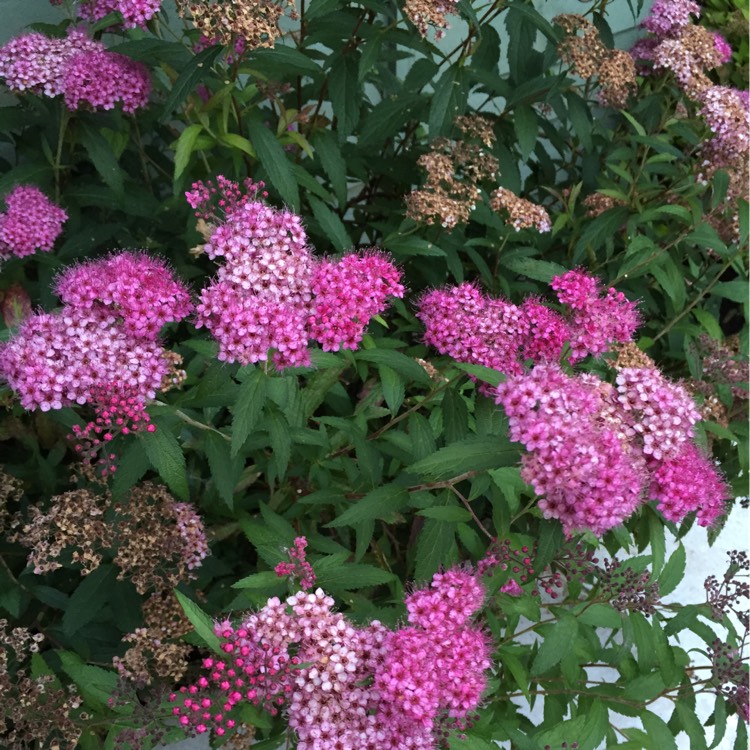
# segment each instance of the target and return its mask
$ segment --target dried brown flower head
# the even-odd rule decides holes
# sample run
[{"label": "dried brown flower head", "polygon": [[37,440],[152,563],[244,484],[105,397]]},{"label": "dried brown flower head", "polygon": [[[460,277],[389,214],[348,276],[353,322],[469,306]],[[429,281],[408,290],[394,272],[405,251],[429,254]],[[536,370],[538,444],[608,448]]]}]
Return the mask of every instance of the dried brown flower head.
[{"label": "dried brown flower head", "polygon": [[[562,14],[554,18],[554,22],[564,30],[565,36],[558,46],[558,53],[563,62],[570,65],[576,74],[583,78],[587,79],[597,74],[599,68],[607,55],[608,50],[601,41],[596,27],[584,17],[577,14]],[[582,32],[582,36],[578,36],[578,32]]]},{"label": "dried brown flower head", "polygon": [[614,49],[608,51],[598,70],[598,76],[600,88],[599,99],[603,105],[618,108],[624,108],[627,104],[628,100],[635,92],[637,88],[636,79],[636,66],[630,54],[626,51]]},{"label": "dried brown flower head", "polygon": [[614,207],[627,205],[625,200],[596,192],[585,197],[582,204],[587,207],[587,216],[593,218]]},{"label": "dried brown flower head", "polygon": [[497,213],[508,213],[506,223],[517,231],[521,229],[534,228],[541,232],[547,232],[551,230],[551,223],[547,211],[541,206],[519,197],[509,190],[504,188],[497,188],[492,195],[490,207]]},{"label": "dried brown flower head", "polygon": [[492,123],[488,118],[480,115],[471,115],[469,116],[460,116],[455,119],[455,124],[462,133],[471,138],[476,138],[489,148],[493,145],[496,140]]},{"label": "dried brown flower head", "polygon": [[14,518],[13,526],[21,528],[9,537],[14,541],[32,549],[27,560],[37,575],[63,567],[60,561],[64,551],[71,550],[73,563],[80,565],[84,575],[96,569],[102,561],[102,551],[111,546],[113,537],[110,525],[103,518],[109,506],[109,497],[105,494],[99,494],[87,489],[78,489],[53,497],[49,508],[45,513],[37,507],[30,507],[30,521],[22,525],[18,517]]},{"label": "dried brown flower head", "polygon": [[23,486],[21,481],[0,469],[0,532],[4,530],[10,521],[11,515],[9,509],[10,503],[17,503],[21,498],[23,494]]},{"label": "dried brown flower head", "polygon": [[189,17],[195,27],[209,43],[233,47],[238,52],[264,47],[272,47],[280,34],[279,22],[285,11],[289,11],[289,16],[293,19],[298,18],[293,0],[287,0],[283,3],[270,0],[205,0],[201,2],[194,2],[190,0],[176,0],[179,15],[184,18]]},{"label": "dried brown flower head", "polygon": [[618,370],[626,368],[652,368],[656,367],[655,362],[633,342],[623,342],[611,345],[610,350],[615,356],[611,363],[612,367]]},{"label": "dried brown flower head", "polygon": [[179,583],[194,577],[193,570],[200,566],[208,551],[204,528],[201,520],[191,505],[176,501],[164,487],[147,482],[134,488],[131,492],[127,503],[115,505],[117,519],[114,523],[114,535],[119,544],[113,561],[120,569],[119,579],[129,578],[141,594],[152,588],[158,591],[174,587]]},{"label": "dried brown flower head", "polygon": [[[433,142],[431,150],[419,158],[418,163],[427,173],[424,187],[414,191],[406,198],[407,215],[416,221],[430,225],[437,223],[450,230],[459,224],[467,222],[481,195],[478,183],[495,178],[498,168],[498,161],[479,144],[466,141],[452,141],[445,138],[438,138]],[[478,138],[490,138],[491,128],[486,118],[457,118],[459,128],[476,131]]]},{"label": "dried brown flower head", "polygon": [[32,677],[28,674],[31,655],[38,652],[43,636],[20,627],[9,630],[7,621],[3,619],[0,623],[0,695],[2,699],[0,710],[0,747],[9,750],[26,750],[37,747],[52,750],[73,750],[77,745],[81,731],[71,714],[81,706],[81,700],[74,688],[62,688],[52,675]]},{"label": "dried brown flower head", "polygon": [[422,37],[426,37],[430,26],[436,29],[435,37],[439,40],[445,35],[445,30],[450,28],[446,15],[455,13],[456,0],[405,0],[404,12],[416,27]]}]

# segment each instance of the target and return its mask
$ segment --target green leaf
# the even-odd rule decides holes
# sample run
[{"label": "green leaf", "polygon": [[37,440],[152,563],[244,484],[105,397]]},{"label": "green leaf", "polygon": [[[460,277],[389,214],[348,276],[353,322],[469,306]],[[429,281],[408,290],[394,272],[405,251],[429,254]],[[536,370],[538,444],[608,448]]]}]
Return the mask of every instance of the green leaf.
[{"label": "green leaf", "polygon": [[105,708],[117,685],[118,677],[115,672],[108,671],[97,666],[85,664],[78,655],[68,651],[57,651],[58,655],[61,661],[64,670],[78,687],[81,694],[86,701],[94,704],[101,710]]},{"label": "green leaf", "polygon": [[400,376],[392,369],[385,365],[381,365],[379,369],[381,386],[386,403],[392,414],[396,414],[404,401],[405,393],[404,383]]},{"label": "green leaf", "polygon": [[168,119],[176,108],[181,105],[190,93],[194,91],[198,83],[204,79],[210,72],[210,67],[224,49],[217,45],[205,49],[196,55],[183,67],[170,92],[162,108],[159,119],[163,120]]},{"label": "green leaf", "polygon": [[619,630],[622,626],[622,614],[612,607],[603,603],[595,603],[586,608],[578,617],[580,622],[597,627]]},{"label": "green leaf", "polygon": [[682,580],[684,576],[686,564],[686,551],[681,541],[679,545],[672,554],[666,564],[659,578],[659,593],[662,597],[673,592]]},{"label": "green leaf", "polygon": [[719,747],[726,734],[727,724],[727,706],[725,697],[717,694],[713,716],[714,722],[714,738],[709,750]]},{"label": "green leaf", "polygon": [[661,517],[649,509],[648,520],[650,550],[652,557],[652,569],[651,580],[654,581],[661,571],[664,564],[666,551],[665,534],[665,527]]},{"label": "green leaf", "polygon": [[269,178],[271,184],[285,201],[296,211],[300,211],[300,202],[298,188],[291,165],[284,150],[274,135],[266,126],[263,121],[257,118],[253,118],[248,123],[248,131],[250,140]]},{"label": "green leaf", "polygon": [[186,616],[193,626],[197,634],[210,649],[215,652],[220,654],[224,654],[220,647],[220,640],[214,631],[214,626],[212,618],[207,614],[194,602],[175,588],[174,593]]},{"label": "green leaf", "polygon": [[266,416],[265,425],[269,432],[270,441],[272,452],[272,459],[276,472],[277,478],[283,478],[288,467],[291,455],[291,439],[289,425],[284,415],[276,407],[268,410]]},{"label": "green leaf", "polygon": [[552,520],[542,521],[539,526],[538,535],[537,552],[534,562],[534,568],[539,571],[544,570],[550,563],[564,543],[564,536],[560,522],[554,519]]},{"label": "green leaf", "polygon": [[463,87],[463,76],[462,69],[456,64],[449,67],[435,85],[428,120],[429,137],[434,138],[440,135],[444,135],[450,130],[453,120],[462,113],[465,102]]},{"label": "green leaf", "polygon": [[312,139],[312,143],[323,169],[329,178],[340,207],[345,207],[347,202],[347,168],[336,139],[329,130],[317,130]]},{"label": "green leaf", "polygon": [[266,375],[260,368],[256,368],[244,381],[241,385],[239,394],[233,410],[231,453],[232,457],[236,456],[252,431],[256,426],[266,400],[267,382]]},{"label": "green leaf", "polygon": [[256,158],[257,155],[249,140],[246,138],[237,134],[231,133],[226,133],[220,137],[220,142],[224,145],[243,152],[252,158]]},{"label": "green leaf", "polygon": [[312,196],[308,196],[308,200],[313,211],[313,215],[320,226],[323,232],[329,239],[336,250],[340,252],[343,252],[351,248],[353,244],[341,219],[327,206],[320,200]]},{"label": "green leaf", "polygon": [[414,381],[426,386],[432,385],[432,381],[422,366],[413,359],[396,350],[390,349],[375,349],[359,349],[355,354],[356,360],[370,362],[380,366],[387,366],[409,381]]},{"label": "green leaf", "polygon": [[568,106],[568,113],[573,129],[585,151],[589,151],[592,149],[591,128],[592,130],[591,113],[583,98],[574,91],[570,91],[565,95]]},{"label": "green leaf", "polygon": [[538,128],[538,116],[532,107],[528,105],[519,105],[515,107],[513,123],[521,155],[522,160],[526,160],[533,150],[536,144]]},{"label": "green leaf", "polygon": [[354,526],[364,521],[373,520],[390,520],[393,514],[404,508],[408,503],[408,493],[404,487],[393,484],[387,484],[373,490],[360,499],[352,502],[351,506],[335,519],[327,524],[326,528],[335,528],[343,526]]},{"label": "green leaf", "polygon": [[87,123],[82,123],[80,130],[80,139],[91,161],[104,182],[116,195],[123,195],[125,176],[109,143],[100,132]]},{"label": "green leaf", "polygon": [[525,276],[534,280],[549,283],[554,277],[564,273],[566,269],[562,266],[556,263],[527,257],[515,256],[510,256],[505,258],[501,255],[499,264],[517,274]]},{"label": "green leaf", "polygon": [[449,506],[437,506],[418,511],[417,515],[444,521],[453,522],[457,523],[470,521],[472,517],[470,512],[464,508],[456,505]]},{"label": "green leaf", "polygon": [[689,738],[691,750],[707,750],[705,734],[702,724],[693,710],[684,701],[676,701],[675,707],[679,725]]},{"label": "green leaf", "polygon": [[216,432],[206,432],[204,438],[204,447],[210,470],[212,479],[220,496],[230,509],[233,507],[233,499],[234,491],[244,468],[244,462],[232,458],[230,451],[230,442]]},{"label": "green leaf", "polygon": [[137,434],[140,441],[150,462],[173,493],[183,500],[190,500],[185,457],[181,447],[176,437],[167,425],[154,420],[158,428],[153,432],[141,432]]},{"label": "green leaf", "polygon": [[454,362],[453,366],[465,372],[483,382],[493,386],[496,386],[505,381],[505,375],[498,371],[482,365]]},{"label": "green leaf", "polygon": [[409,466],[407,471],[419,475],[428,481],[439,481],[451,478],[468,472],[481,471],[510,465],[517,460],[518,452],[516,448],[503,443],[499,437],[472,437],[440,449],[433,454]]},{"label": "green leaf", "polygon": [[187,127],[181,134],[177,142],[175,154],[174,181],[178,180],[188,165],[196,140],[203,130],[203,126],[199,124],[194,124]]},{"label": "green leaf", "polygon": [[131,441],[117,460],[117,468],[112,485],[112,493],[115,500],[123,499],[125,495],[147,472],[151,464],[142,444],[139,440]]},{"label": "green leaf", "polygon": [[416,563],[414,577],[417,581],[427,581],[443,565],[447,566],[454,560],[457,554],[457,546],[455,540],[455,523],[428,518],[419,534],[416,553]]},{"label": "green leaf", "polygon": [[243,578],[232,585],[232,588],[241,589],[245,589],[262,590],[271,589],[279,586],[284,581],[274,571],[264,571],[263,572],[255,573]]},{"label": "green leaf", "polygon": [[395,580],[395,576],[391,573],[375,566],[359,563],[345,563],[348,553],[339,553],[318,560],[313,566],[316,577],[316,584],[327,591],[344,591],[385,584]]},{"label": "green leaf", "polygon": [[716,295],[742,304],[747,303],[748,299],[748,294],[747,283],[745,280],[737,279],[732,281],[716,283],[711,293]]},{"label": "green leaf", "polygon": [[285,45],[279,40],[273,48],[254,50],[249,58],[254,67],[267,71],[275,76],[273,80],[278,80],[280,74],[285,76],[303,74],[318,79],[322,73],[321,68],[308,56],[294,47]]},{"label": "green leaf", "polygon": [[360,112],[361,90],[358,79],[358,61],[355,54],[347,53],[335,60],[328,77],[329,83],[329,94],[336,119],[336,131],[338,135],[339,142],[345,142],[347,137],[352,133],[359,120]]},{"label": "green leaf", "polygon": [[545,673],[562,660],[573,648],[578,629],[578,623],[576,619],[568,615],[563,615],[547,632],[540,648],[533,660],[530,671],[532,676],[537,676]]},{"label": "green leaf", "polygon": [[69,603],[62,620],[63,631],[66,635],[71,636],[78,632],[82,627],[93,620],[103,610],[103,606],[108,599],[117,575],[116,569],[110,564],[103,564],[85,577],[70,597]]},{"label": "green leaf", "polygon": [[649,742],[649,748],[652,750],[677,750],[677,745],[673,734],[665,722],[659,717],[649,711],[644,711],[640,716],[645,731],[648,736]]}]

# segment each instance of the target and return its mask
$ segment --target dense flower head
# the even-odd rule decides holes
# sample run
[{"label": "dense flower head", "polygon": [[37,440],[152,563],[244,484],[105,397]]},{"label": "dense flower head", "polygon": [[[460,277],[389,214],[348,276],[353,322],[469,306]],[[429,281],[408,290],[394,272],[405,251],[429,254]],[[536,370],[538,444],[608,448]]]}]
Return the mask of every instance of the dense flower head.
[{"label": "dense flower head", "polygon": [[599,280],[581,271],[572,271],[552,279],[551,285],[566,308],[565,314],[561,314],[544,305],[538,298],[530,297],[518,306],[502,299],[490,297],[470,283],[427,292],[420,300],[417,316],[425,326],[424,340],[429,345],[461,362],[478,364],[495,369],[507,375],[521,374],[524,370],[524,360],[531,359],[537,362],[558,362],[568,341],[571,348],[570,359],[575,362],[588,354],[599,355],[607,351],[612,343],[631,340],[638,323],[636,304],[614,289],[603,292]]},{"label": "dense flower head", "polygon": [[54,97],[64,92],[64,75],[70,60],[78,54],[103,50],[102,44],[89,38],[83,29],[70,28],[64,38],[50,38],[40,33],[36,32],[15,37],[0,49],[0,77],[4,77],[6,85],[13,91],[33,93],[50,97]]},{"label": "dense flower head", "polygon": [[39,408],[43,411],[94,401],[94,389],[106,383],[117,383],[136,390],[142,398],[153,399],[168,369],[162,346],[156,341],[135,339],[127,333],[121,320],[113,313],[65,308],[54,314],[38,313],[26,319],[14,337],[0,348],[0,373],[19,397],[23,408],[31,410]]},{"label": "dense flower head", "polygon": [[680,522],[690,513],[696,511],[698,523],[702,526],[710,526],[726,512],[726,501],[730,498],[729,488],[716,468],[694,443],[686,442],[679,453],[658,465],[653,472],[649,494],[650,498],[656,501],[658,510],[670,521]]},{"label": "dense flower head", "polygon": [[202,248],[210,258],[222,260],[215,278],[202,290],[197,312],[197,327],[207,327],[219,343],[219,360],[246,364],[267,360],[271,354],[278,369],[310,365],[309,342],[316,339],[326,351],[357,347],[371,318],[386,310],[388,296],[404,296],[400,273],[385,255],[377,251],[348,254],[338,260],[314,258],[300,217],[289,210],[278,210],[263,202],[262,183],[245,182],[244,187],[221,176],[214,183],[195,183],[186,196],[197,217],[206,224],[207,243]]},{"label": "dense flower head", "polygon": [[691,22],[691,16],[700,17],[700,6],[693,0],[656,0],[652,6],[649,15],[642,23],[643,27],[657,36],[665,36],[672,35]]},{"label": "dense flower head", "polygon": [[700,100],[701,106],[700,113],[714,134],[713,143],[715,148],[720,151],[726,160],[730,161],[736,158],[742,158],[746,160],[750,149],[750,112],[739,91],[726,86],[712,86],[700,94]]},{"label": "dense flower head", "polygon": [[377,621],[358,628],[333,609],[334,601],[321,590],[296,593],[284,602],[272,597],[261,610],[244,618],[238,626],[226,620],[215,625],[225,659],[208,658],[203,661],[204,672],[195,685],[184,687],[169,699],[175,703],[173,713],[180,725],[203,734],[211,729],[220,737],[237,726],[232,709],[246,703],[262,706],[274,716],[285,708],[289,726],[297,735],[297,747],[303,750],[335,750],[346,747],[362,750],[435,750],[446,729],[461,727],[463,718],[477,707],[486,684],[485,670],[489,667],[489,644],[484,632],[467,621],[481,607],[485,592],[470,569],[455,569],[436,575],[428,591],[447,620],[438,617],[390,631]]},{"label": "dense flower head", "polygon": [[693,436],[693,425],[701,419],[692,397],[683,387],[667,380],[657,368],[623,368],[618,372],[616,380],[618,393],[617,400],[630,419],[632,428],[639,436],[644,454],[656,460],[664,460],[676,457],[685,445]]},{"label": "dense flower head", "polygon": [[162,0],[83,0],[78,5],[78,14],[83,18],[98,21],[113,12],[119,12],[123,18],[123,25],[127,28],[145,28],[147,23],[161,8]]},{"label": "dense flower head", "polygon": [[624,294],[612,288],[603,291],[598,280],[581,271],[574,270],[553,278],[550,287],[556,291],[559,301],[571,308],[570,325],[572,333],[571,342],[571,359],[574,361],[590,354],[598,356],[608,351],[611,345],[616,342],[625,342],[631,340],[640,322],[637,310],[637,303],[629,301]]},{"label": "dense flower head", "polygon": [[190,308],[187,292],[163,263],[140,254],[126,252],[80,265],[60,277],[58,289],[66,304],[53,314],[39,313],[26,318],[15,335],[0,348],[0,374],[19,395],[23,408],[48,410],[76,404],[96,403],[102,388],[122,389],[142,400],[153,399],[167,377],[174,372],[174,365],[158,340],[158,330],[164,322],[178,320],[186,316]]},{"label": "dense flower head", "polygon": [[423,629],[442,628],[448,630],[463,627],[482,606],[485,595],[484,588],[470,569],[453,568],[447,571],[435,574],[429,586],[415,590],[405,600],[409,623]]},{"label": "dense flower head", "polygon": [[522,443],[529,452],[523,456],[522,476],[543,498],[539,504],[546,517],[559,519],[568,534],[575,530],[589,529],[598,535],[617,525],[633,513],[641,501],[646,480],[645,461],[640,453],[629,441],[627,427],[613,415],[611,387],[594,377],[584,375],[568,376],[555,365],[537,365],[529,374],[508,379],[497,387],[497,398],[509,417],[511,439]]},{"label": "dense flower head", "polygon": [[125,251],[69,268],[61,274],[56,283],[56,292],[67,307],[84,310],[114,311],[121,319],[126,332],[136,337],[155,340],[166,323],[178,321],[186,317],[192,310],[189,293],[183,284],[175,278],[165,262],[141,252]]},{"label": "dense flower head", "polygon": [[511,439],[524,445],[528,452],[522,457],[522,476],[542,498],[539,504],[546,518],[559,518],[566,533],[587,529],[599,535],[624,521],[643,503],[652,498],[668,520],[682,520],[690,511],[697,511],[700,524],[709,525],[722,511],[727,487],[693,442],[693,426],[700,417],[690,395],[680,386],[670,382],[654,367],[626,367],[618,371],[616,388],[590,374],[566,375],[557,365],[536,365],[529,374],[509,378],[497,387],[497,399],[508,415]]},{"label": "dense flower head", "polygon": [[404,9],[405,14],[416,27],[422,37],[426,37],[430,26],[436,29],[435,37],[439,41],[445,34],[445,30],[451,27],[446,16],[456,12],[457,0],[407,0]]},{"label": "dense flower head", "polygon": [[337,260],[323,259],[316,264],[310,288],[313,295],[312,311],[308,320],[310,337],[319,342],[324,351],[336,351],[340,349],[356,349],[371,318],[385,310],[387,297],[403,297],[405,287],[400,283],[401,273],[385,255],[375,250],[362,254],[351,253]]},{"label": "dense flower head", "polygon": [[731,46],[723,35],[718,32],[713,32],[714,43],[719,59],[719,64],[726,64],[731,60],[733,51]]},{"label": "dense flower head", "polygon": [[80,108],[102,109],[107,110],[112,109],[121,101],[123,112],[130,113],[147,105],[151,87],[149,73],[144,64],[122,55],[104,50],[81,52],[72,58],[66,66],[63,77],[63,90],[66,106],[72,110]]},{"label": "dense flower head", "polygon": [[508,214],[507,224],[513,227],[515,231],[532,228],[540,232],[549,232],[552,225],[547,211],[542,206],[521,198],[508,189],[500,187],[493,192],[490,205],[495,212]]},{"label": "dense flower head", "polygon": [[67,213],[54,203],[35,186],[22,185],[13,189],[4,199],[7,210],[0,214],[0,261],[12,256],[23,257],[32,254],[38,250],[51,251],[62,230],[62,226],[68,217]]}]

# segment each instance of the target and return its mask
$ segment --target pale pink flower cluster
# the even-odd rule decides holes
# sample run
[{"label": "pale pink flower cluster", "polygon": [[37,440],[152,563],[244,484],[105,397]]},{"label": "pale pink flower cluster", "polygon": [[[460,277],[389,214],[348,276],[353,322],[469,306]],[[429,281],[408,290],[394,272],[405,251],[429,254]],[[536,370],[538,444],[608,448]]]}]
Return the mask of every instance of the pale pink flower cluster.
[{"label": "pale pink flower cluster", "polygon": [[[326,352],[357,347],[371,318],[383,312],[389,296],[402,297],[405,290],[400,282],[401,274],[384,254],[374,250],[359,254],[353,253],[336,260],[315,258],[309,247],[301,218],[288,210],[277,210],[258,198],[261,186],[246,183],[244,195],[238,184],[220,177],[217,185],[197,183],[187,195],[188,201],[201,219],[209,222],[210,235],[204,249],[209,257],[223,259],[215,278],[202,292],[197,311],[197,327],[207,327],[219,343],[219,360],[244,364],[266,360],[271,352],[277,369],[310,364],[309,341],[318,341]],[[223,217],[209,205],[216,201]]]},{"label": "pale pink flower cluster", "polygon": [[201,734],[212,729],[219,737],[236,726],[233,709],[247,703],[261,706],[274,715],[285,707],[289,725],[297,734],[299,750],[338,750],[345,747],[360,750],[435,750],[445,731],[462,725],[463,718],[477,707],[486,684],[485,672],[490,665],[488,637],[470,621],[484,601],[484,590],[471,570],[454,569],[435,576],[430,587],[413,592],[406,600],[410,624],[392,632],[376,621],[358,628],[332,609],[334,601],[319,588],[313,593],[300,592],[283,602],[274,597],[237,627],[226,621],[215,627],[227,659],[204,659],[205,674],[196,683],[169,697],[179,723]]},{"label": "pale pink flower cluster", "polygon": [[[590,530],[599,536],[625,520],[643,503],[654,499],[669,520],[682,520],[689,512],[697,510],[699,523],[710,526],[723,511],[728,492],[725,483],[693,443],[693,426],[700,417],[690,396],[682,387],[670,382],[655,368],[624,368],[618,375],[616,388],[592,374],[567,375],[556,365],[537,365],[527,374],[510,378],[497,387],[497,398],[509,417],[511,439],[524,445],[528,452],[522,458],[522,476],[542,498],[539,504],[546,518],[559,518],[567,535],[579,530]],[[699,469],[707,474],[700,482],[677,484],[673,467],[688,466],[687,476],[692,478]]]},{"label": "pale pink flower cluster", "polygon": [[172,366],[158,337],[162,323],[184,318],[191,309],[187,292],[164,263],[140,253],[120,253],[70,269],[59,278],[58,289],[65,301],[64,307],[53,313],[39,313],[26,318],[14,336],[0,347],[0,374],[18,394],[23,408],[47,410],[95,402],[97,389],[131,390],[143,399],[153,399]]},{"label": "pale pink flower cluster", "polygon": [[15,188],[4,199],[7,210],[0,214],[0,261],[13,257],[24,257],[38,251],[50,251],[62,231],[62,226],[68,217],[67,213],[53,202],[36,187],[23,185]]},{"label": "pale pink flower cluster", "polygon": [[652,6],[648,17],[643,21],[642,26],[652,33],[658,36],[669,36],[673,35],[691,22],[691,16],[700,17],[700,6],[693,0],[656,0]]},{"label": "pale pink flower cluster", "polygon": [[542,304],[541,300],[531,297],[518,306],[502,299],[488,296],[470,283],[429,292],[420,299],[417,316],[425,325],[425,342],[458,361],[486,366],[506,374],[521,374],[524,370],[524,361],[556,362],[560,359],[565,344],[570,343],[570,361],[577,361],[589,354],[598,355],[606,351],[610,343],[630,341],[639,323],[635,304],[613,289],[603,290],[597,279],[579,271],[572,271],[552,279],[551,286],[568,310],[564,316]]},{"label": "pale pink flower cluster", "polygon": [[699,94],[700,113],[714,135],[704,148],[704,155],[710,157],[713,166],[730,165],[740,160],[746,161],[750,152],[750,108],[747,101],[747,94],[726,86],[712,86]]},{"label": "pale pink flower cluster", "polygon": [[123,25],[127,28],[145,28],[148,21],[161,10],[162,0],[82,0],[78,5],[78,13],[81,18],[98,21],[113,12],[119,12],[123,18]]},{"label": "pale pink flower cluster", "polygon": [[143,64],[119,54],[106,51],[101,42],[90,39],[82,29],[71,29],[63,39],[49,38],[40,33],[31,33],[14,38],[0,49],[0,75],[12,91],[33,93],[51,98],[63,94],[67,108],[72,110],[85,106],[94,109],[112,109],[121,101],[123,111],[130,113],[147,104],[151,86],[148,71]]}]

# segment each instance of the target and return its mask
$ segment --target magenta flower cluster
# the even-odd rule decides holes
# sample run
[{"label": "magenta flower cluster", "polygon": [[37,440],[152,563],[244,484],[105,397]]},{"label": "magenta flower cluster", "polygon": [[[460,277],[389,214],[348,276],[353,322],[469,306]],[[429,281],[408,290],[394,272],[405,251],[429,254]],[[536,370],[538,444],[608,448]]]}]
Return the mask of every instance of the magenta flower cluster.
[{"label": "magenta flower cluster", "polygon": [[78,13],[81,18],[98,21],[113,12],[119,12],[123,18],[123,25],[127,28],[145,28],[148,21],[160,11],[162,0],[82,0],[78,6]]},{"label": "magenta flower cluster", "polygon": [[198,216],[212,227],[204,250],[211,259],[221,257],[223,262],[211,283],[202,290],[197,312],[197,327],[206,327],[219,343],[219,360],[244,364],[266,360],[272,351],[274,364],[280,368],[310,365],[309,342],[316,341],[327,351],[357,348],[370,319],[385,310],[387,297],[404,295],[400,272],[385,255],[375,250],[359,254],[353,253],[336,260],[314,258],[300,217],[288,210],[278,210],[263,202],[262,186],[246,182],[244,191],[231,181],[219,176],[217,183],[196,183],[186,197]]},{"label": "magenta flower cluster", "polygon": [[89,38],[82,29],[71,29],[65,38],[49,38],[40,33],[27,34],[12,39],[0,49],[0,75],[11,90],[17,92],[28,92],[49,97],[64,96],[66,106],[72,110],[84,107],[109,110],[121,103],[124,112],[131,113],[147,104],[151,86],[148,71],[144,65],[120,54],[107,51],[101,43]]},{"label": "magenta flower cluster", "polygon": [[570,361],[575,362],[589,354],[598,355],[606,351],[611,343],[629,341],[638,326],[639,319],[635,304],[613,289],[603,290],[598,279],[575,270],[554,278],[551,284],[561,302],[567,309],[563,315],[548,307],[535,298],[528,299],[518,306],[500,298],[490,297],[470,283],[429,292],[420,299],[417,316],[425,325],[425,342],[460,362],[479,364],[509,375],[520,375],[524,370],[524,361],[558,362],[567,342],[570,346]]},{"label": "magenta flower cluster", "polygon": [[54,203],[36,187],[23,185],[15,188],[4,198],[7,211],[0,213],[0,261],[13,257],[24,257],[39,251],[50,251],[62,231],[62,226],[68,217],[67,213],[60,207]]},{"label": "magenta flower cluster", "polygon": [[53,313],[39,313],[26,318],[14,336],[0,347],[0,374],[17,393],[24,408],[48,410],[76,404],[95,403],[99,389],[131,392],[144,400],[154,398],[171,366],[158,336],[162,324],[184,318],[192,310],[188,292],[162,261],[134,252],[124,252],[68,269],[58,280],[57,289],[64,302],[63,308]]},{"label": "magenta flower cluster", "polygon": [[226,620],[215,627],[227,659],[205,659],[204,674],[196,683],[169,697],[176,704],[172,712],[181,724],[203,734],[211,729],[220,737],[235,726],[234,709],[248,703],[263,706],[274,715],[285,708],[289,725],[297,733],[299,750],[335,750],[346,747],[361,750],[434,750],[446,731],[462,727],[466,716],[476,708],[486,685],[485,673],[490,664],[488,638],[472,620],[484,601],[484,590],[472,570],[456,568],[434,576],[430,587],[416,590],[406,598],[409,624],[392,632],[377,621],[358,628],[332,609],[334,601],[319,588],[313,593],[299,592],[284,602],[272,597],[258,613],[251,614],[237,627]]},{"label": "magenta flower cluster", "polygon": [[680,386],[669,381],[655,368],[624,368],[618,373],[616,388],[592,374],[567,375],[554,363],[535,366],[528,374],[511,377],[497,387],[497,399],[509,417],[511,439],[523,444],[528,452],[522,457],[522,476],[542,498],[539,504],[546,518],[559,518],[567,535],[579,530],[590,530],[599,536],[625,520],[643,503],[653,499],[668,520],[681,521],[690,512],[697,511],[700,525],[711,525],[724,511],[728,490],[717,471],[693,442],[693,426],[700,418],[691,396]]}]

